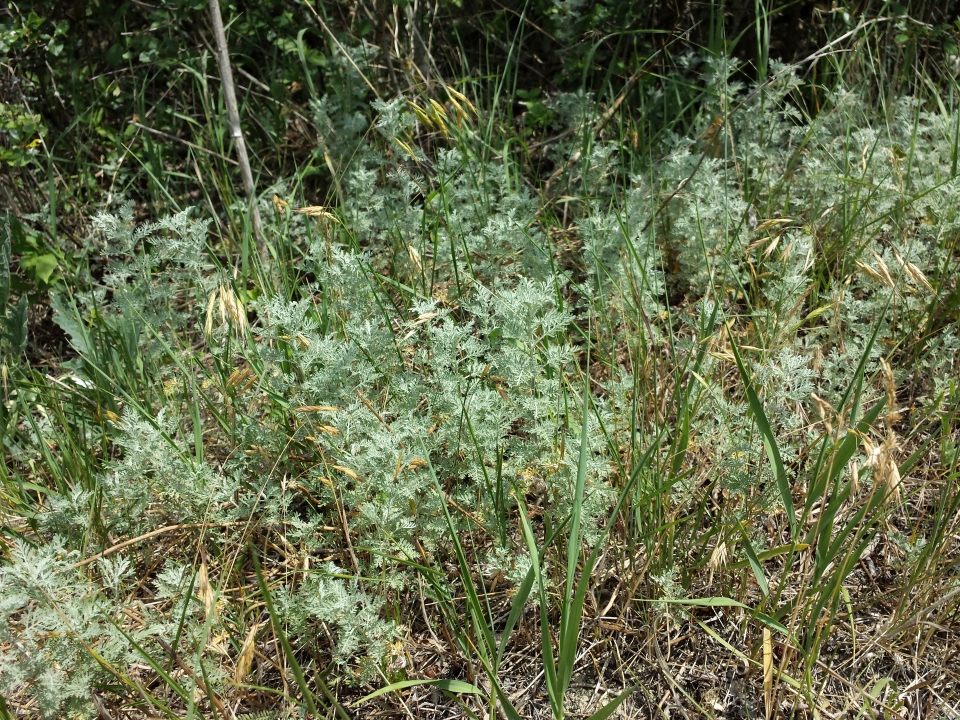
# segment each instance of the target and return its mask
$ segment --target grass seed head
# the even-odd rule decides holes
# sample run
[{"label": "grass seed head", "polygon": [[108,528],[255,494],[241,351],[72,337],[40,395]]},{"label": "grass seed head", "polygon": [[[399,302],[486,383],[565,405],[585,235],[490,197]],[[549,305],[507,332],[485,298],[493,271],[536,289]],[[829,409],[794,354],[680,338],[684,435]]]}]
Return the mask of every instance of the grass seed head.
[{"label": "grass seed head", "polygon": [[444,85],[445,88],[450,97],[459,101],[468,107],[474,115],[478,115],[477,109],[469,99],[463,94],[454,88]]},{"label": "grass seed head", "polygon": [[885,264],[875,254],[881,265],[881,270],[875,269],[866,263],[858,260],[856,262],[857,267],[867,275],[876,281],[893,288],[895,284]]},{"label": "grass seed head", "polygon": [[234,682],[238,684],[244,683],[251,672],[256,646],[255,642],[257,634],[261,626],[260,624],[254,624],[247,633],[238,656],[234,673]]},{"label": "grass seed head", "polygon": [[435,128],[435,123],[428,113],[414,102],[408,100],[407,102],[408,106],[412,109],[419,120],[426,128]]},{"label": "grass seed head", "polygon": [[881,257],[876,252],[872,252],[873,255],[876,261],[884,283],[893,288],[896,284],[892,276],[888,267]]},{"label": "grass seed head", "polygon": [[336,220],[336,216],[328,210],[330,209],[323,206],[306,206],[298,209],[297,212],[304,215],[321,219],[325,219]]},{"label": "grass seed head", "polygon": [[833,420],[837,414],[835,410],[830,403],[825,400],[814,393],[810,393],[814,402],[821,420],[824,424],[829,434],[832,434],[834,429],[833,424]]},{"label": "grass seed head", "polygon": [[728,548],[725,542],[720,540],[712,552],[707,566],[713,571],[723,568],[727,562],[729,553]]},{"label": "grass seed head", "polygon": [[920,287],[928,293],[932,295],[934,291],[932,286],[922,271],[914,264],[903,259],[899,253],[894,250],[894,256],[897,262],[903,271],[914,284]]},{"label": "grass seed head", "polygon": [[408,253],[412,262],[413,262],[416,267],[418,272],[422,272],[423,270],[422,262],[421,257],[418,250],[408,243],[407,247]]},{"label": "grass seed head", "polygon": [[198,573],[197,588],[198,586],[198,595],[204,608],[206,617],[215,609],[215,598],[214,593],[209,581],[208,570],[205,558],[201,563]]},{"label": "grass seed head", "polygon": [[882,373],[883,383],[887,401],[887,413],[885,417],[885,421],[888,427],[892,424],[897,422],[901,419],[901,415],[896,406],[896,386],[891,367],[885,359],[881,358],[880,362]]},{"label": "grass seed head", "polygon": [[883,443],[876,444],[867,436],[857,433],[861,439],[866,457],[864,465],[874,469],[874,487],[884,487],[884,493],[887,498],[898,501],[900,497],[901,478],[895,456],[895,452],[898,446],[895,436],[891,432]]},{"label": "grass seed head", "polygon": [[360,476],[353,470],[347,467],[342,466],[338,465],[331,465],[334,469],[338,470],[349,477],[354,480],[360,480]]},{"label": "grass seed head", "polygon": [[207,303],[204,330],[208,338],[213,334],[215,318],[219,315],[219,323],[221,327],[228,327],[232,329],[238,339],[245,337],[249,326],[246,315],[246,310],[231,286],[227,284],[221,284],[210,295]]}]

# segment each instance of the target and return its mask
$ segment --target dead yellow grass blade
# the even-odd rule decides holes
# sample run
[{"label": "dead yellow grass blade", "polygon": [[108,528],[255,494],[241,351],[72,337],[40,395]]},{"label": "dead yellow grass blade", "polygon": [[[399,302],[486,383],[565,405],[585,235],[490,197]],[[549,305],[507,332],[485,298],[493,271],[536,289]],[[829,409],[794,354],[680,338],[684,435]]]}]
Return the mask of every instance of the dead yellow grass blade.
[{"label": "dead yellow grass blade", "polygon": [[234,683],[241,684],[245,682],[252,668],[252,664],[255,653],[255,642],[257,633],[262,625],[254,624],[250,629],[245,638],[238,656],[234,673]]},{"label": "dead yellow grass blade", "polygon": [[338,470],[354,480],[360,480],[360,476],[353,470],[349,468],[343,466],[337,465],[331,465],[334,469]]},{"label": "dead yellow grass blade", "polygon": [[771,630],[763,628],[763,676],[764,696],[765,714],[766,720],[770,720],[773,712],[773,660]]}]

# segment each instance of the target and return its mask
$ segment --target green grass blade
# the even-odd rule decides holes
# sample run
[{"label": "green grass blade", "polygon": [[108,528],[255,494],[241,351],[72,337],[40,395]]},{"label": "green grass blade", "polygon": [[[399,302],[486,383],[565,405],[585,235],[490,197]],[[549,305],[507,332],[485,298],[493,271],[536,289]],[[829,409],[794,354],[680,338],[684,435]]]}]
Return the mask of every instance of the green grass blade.
[{"label": "green grass blade", "polygon": [[738,528],[740,532],[744,547],[751,569],[764,597],[769,596],[769,587],[759,558],[742,523],[738,523]]},{"label": "green grass blade", "polygon": [[[817,481],[811,486],[803,513],[804,518],[808,515],[813,505],[822,495],[830,484],[839,477],[844,468],[853,456],[859,446],[859,439],[854,434],[848,434],[839,444],[833,456],[829,458],[829,463],[825,472],[822,465],[826,460],[827,452],[824,448],[824,458],[820,458],[815,469]],[[857,426],[858,432],[866,432],[878,417],[887,400],[883,397],[863,416]]]},{"label": "green grass blade", "polygon": [[584,601],[593,563],[589,561],[583,567],[581,577],[574,592],[574,584],[581,547],[580,533],[585,486],[587,457],[589,452],[588,437],[588,426],[590,407],[588,379],[586,379],[583,394],[583,403],[578,468],[572,512],[572,520],[567,549],[567,572],[560,627],[558,651],[558,673],[559,691],[562,696],[569,686],[576,657]]},{"label": "green grass blade", "polygon": [[521,493],[517,490],[516,495],[523,532],[532,561],[531,569],[534,574],[534,581],[537,586],[540,612],[541,646],[542,659],[544,670],[545,683],[552,708],[556,717],[562,717],[562,695],[558,701],[559,689],[559,682],[552,638],[550,631],[550,607],[544,586],[541,568],[542,557],[541,552],[537,546],[536,539],[527,516],[526,506],[521,497]]},{"label": "green grass blade", "polygon": [[600,709],[589,716],[586,720],[606,720],[631,694],[637,690],[637,686],[630,686],[624,690],[615,698],[609,702]]},{"label": "green grass blade", "polygon": [[425,448],[424,453],[433,479],[433,483],[443,509],[444,518],[452,540],[466,597],[468,609],[474,628],[474,634],[480,642],[475,645],[481,654],[485,667],[490,668],[495,677],[497,669],[491,664],[497,659],[497,643],[484,612],[484,609],[471,574],[470,565],[447,505],[447,498],[434,471]]},{"label": "green grass blade", "polygon": [[796,536],[797,523],[795,510],[792,497],[792,487],[781,457],[777,441],[758,395],[754,389],[753,380],[746,367],[736,343],[731,336],[730,343],[744,386],[752,412],[763,439],[764,448],[771,466],[788,519],[792,537]]},{"label": "green grass blade", "polygon": [[531,568],[524,579],[511,601],[511,609],[501,635],[500,642],[497,654],[497,664],[498,668],[502,660],[507,644],[532,590],[535,579],[535,574],[533,568]]},{"label": "green grass blade", "polygon": [[484,691],[469,683],[457,680],[443,679],[432,679],[428,680],[406,680],[392,683],[367,695],[353,703],[354,708],[382,695],[408,688],[424,685],[431,685],[449,692],[485,695]]}]

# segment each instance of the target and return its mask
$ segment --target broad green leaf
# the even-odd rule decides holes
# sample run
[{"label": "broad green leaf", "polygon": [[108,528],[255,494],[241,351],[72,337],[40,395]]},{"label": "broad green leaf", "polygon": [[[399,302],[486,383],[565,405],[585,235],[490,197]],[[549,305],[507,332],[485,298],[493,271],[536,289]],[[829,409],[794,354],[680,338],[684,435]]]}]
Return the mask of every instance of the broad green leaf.
[{"label": "broad green leaf", "polygon": [[31,271],[34,277],[45,284],[49,284],[51,278],[58,267],[58,261],[55,255],[48,253],[22,258],[20,264],[22,269]]},{"label": "broad green leaf", "polygon": [[746,554],[753,573],[758,584],[762,592],[765,597],[769,595],[769,587],[763,571],[761,563],[754,549],[744,526],[739,523],[739,528],[744,545],[744,550]]},{"label": "broad green leaf", "polygon": [[67,335],[75,349],[82,355],[88,355],[91,350],[88,332],[78,315],[76,307],[72,302],[68,302],[61,294],[51,293],[50,305],[54,312],[53,320]]}]

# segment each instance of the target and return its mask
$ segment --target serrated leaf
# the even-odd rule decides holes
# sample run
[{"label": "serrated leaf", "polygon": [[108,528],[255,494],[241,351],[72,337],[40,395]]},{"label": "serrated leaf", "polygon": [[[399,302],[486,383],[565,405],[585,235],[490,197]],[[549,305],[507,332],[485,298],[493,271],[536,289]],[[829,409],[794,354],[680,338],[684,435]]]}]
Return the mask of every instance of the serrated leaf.
[{"label": "serrated leaf", "polygon": [[88,336],[86,329],[79,317],[75,307],[67,305],[62,296],[51,293],[51,306],[54,312],[53,321],[66,333],[75,349],[82,355],[87,355],[90,351],[90,345],[87,340]]},{"label": "serrated leaf", "polygon": [[4,313],[9,298],[10,282],[11,242],[10,237],[9,216],[6,214],[0,222],[0,308],[4,308]]},{"label": "serrated leaf", "polygon": [[12,355],[21,355],[25,349],[28,337],[27,324],[28,317],[27,313],[28,303],[26,295],[21,295],[17,304],[3,321],[4,327],[3,338],[9,346]]}]

